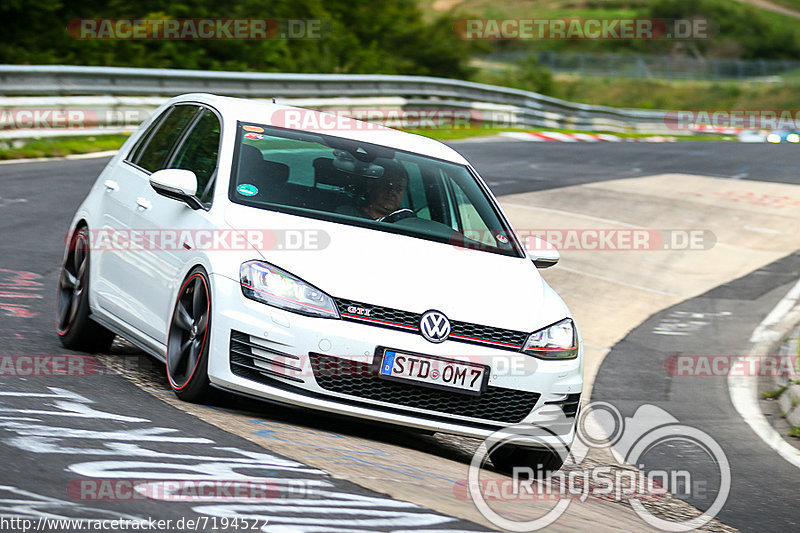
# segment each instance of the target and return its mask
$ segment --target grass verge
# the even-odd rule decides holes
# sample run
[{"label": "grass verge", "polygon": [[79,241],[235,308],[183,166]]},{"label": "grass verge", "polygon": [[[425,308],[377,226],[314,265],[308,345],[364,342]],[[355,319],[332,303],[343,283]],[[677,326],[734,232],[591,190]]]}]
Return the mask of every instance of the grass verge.
[{"label": "grass verge", "polygon": [[797,108],[797,83],[746,82],[729,82],[658,80],[613,79],[593,77],[580,77],[568,75],[557,75],[555,78],[556,96],[569,101],[616,107],[652,109],[720,109],[791,110]]},{"label": "grass verge", "polygon": [[119,149],[129,136],[122,134],[112,135],[78,136],[9,140],[0,140],[0,160],[52,157],[60,157],[73,154],[81,154]]},{"label": "grass verge", "polygon": [[777,389],[761,393],[763,398],[769,400],[773,400],[779,398],[781,395],[787,388],[786,386],[781,386],[777,388]]}]

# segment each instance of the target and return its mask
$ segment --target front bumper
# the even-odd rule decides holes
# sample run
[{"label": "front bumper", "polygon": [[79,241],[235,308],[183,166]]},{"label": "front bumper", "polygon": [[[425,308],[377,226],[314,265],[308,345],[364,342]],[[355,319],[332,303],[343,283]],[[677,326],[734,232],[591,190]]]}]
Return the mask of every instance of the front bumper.
[{"label": "front bumper", "polygon": [[[302,316],[249,300],[242,295],[239,282],[220,275],[212,275],[214,302],[208,375],[213,385],[224,389],[283,403],[419,429],[483,438],[501,428],[517,424],[529,424],[547,428],[553,434],[552,444],[571,443],[574,433],[574,419],[583,383],[583,359],[582,348],[577,359],[562,361],[545,361],[520,353],[448,340],[439,344],[430,343],[417,333],[393,330],[356,322]],[[376,376],[374,370],[381,347],[484,364],[490,368],[487,389],[478,397],[388,381]]]}]

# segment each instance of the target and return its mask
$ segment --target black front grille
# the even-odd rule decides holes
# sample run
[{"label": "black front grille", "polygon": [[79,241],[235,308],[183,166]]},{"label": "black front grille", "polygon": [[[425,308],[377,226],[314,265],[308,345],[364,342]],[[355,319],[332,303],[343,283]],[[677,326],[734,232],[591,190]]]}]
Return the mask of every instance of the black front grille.
[{"label": "black front grille", "polygon": [[[390,327],[406,330],[410,327],[418,331],[421,314],[393,309],[388,307],[374,306],[354,301],[342,299],[335,299],[339,312],[343,319],[369,322],[377,326]],[[350,310],[352,308],[369,310],[369,315],[365,316]],[[384,325],[379,322],[389,322]]]},{"label": "black front grille", "polygon": [[[521,349],[528,336],[527,333],[480,325],[462,322],[457,322],[453,321],[451,324],[451,336],[464,336],[472,338],[483,339],[508,345],[506,348]],[[501,345],[497,347],[503,348]]]},{"label": "black front grille", "polygon": [[[366,323],[376,326],[389,328],[418,333],[422,314],[373,305],[345,299],[335,299],[340,314],[343,319]],[[481,345],[487,345],[501,349],[520,351],[529,333],[457,321],[451,321],[451,329],[450,340]],[[361,314],[364,310],[369,310],[369,315]]]},{"label": "black front grille", "polygon": [[392,381],[378,377],[376,367],[367,363],[348,360],[311,352],[309,356],[316,381],[323,389],[368,400],[385,402],[394,405],[422,409],[451,415],[474,418],[506,424],[520,423],[532,410],[540,397],[539,393],[515,390],[489,386],[480,396],[471,396],[454,392]]}]

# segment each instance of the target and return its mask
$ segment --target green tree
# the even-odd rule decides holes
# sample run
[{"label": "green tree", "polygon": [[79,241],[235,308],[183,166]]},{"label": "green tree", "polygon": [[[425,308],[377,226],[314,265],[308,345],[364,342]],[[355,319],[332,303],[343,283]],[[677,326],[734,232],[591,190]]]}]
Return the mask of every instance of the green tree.
[{"label": "green tree", "polygon": [[642,16],[663,19],[688,19],[701,18],[709,20],[712,31],[710,38],[694,40],[685,42],[664,40],[635,43],[634,48],[640,51],[657,52],[668,52],[677,46],[689,46],[702,55],[712,57],[730,57],[746,59],[797,59],[800,55],[800,44],[795,27],[782,25],[777,17],[768,15],[752,6],[726,0],[655,0],[642,11]]},{"label": "green tree", "polygon": [[[350,0],[242,0],[232,4],[211,0],[182,0],[169,4],[154,0],[145,0],[134,3],[124,0],[41,0],[33,4],[22,0],[4,0],[0,5],[0,16],[4,22],[4,30],[0,40],[0,62],[14,64],[62,64],[276,72],[389,73],[467,77],[471,71],[468,66],[474,44],[458,40],[445,18],[430,24],[423,22],[416,0],[354,3]],[[223,40],[210,41],[192,40],[157,41],[153,40],[82,40],[72,38],[66,31],[67,24],[75,18],[229,18],[318,19],[324,21],[327,31],[321,39]]]}]

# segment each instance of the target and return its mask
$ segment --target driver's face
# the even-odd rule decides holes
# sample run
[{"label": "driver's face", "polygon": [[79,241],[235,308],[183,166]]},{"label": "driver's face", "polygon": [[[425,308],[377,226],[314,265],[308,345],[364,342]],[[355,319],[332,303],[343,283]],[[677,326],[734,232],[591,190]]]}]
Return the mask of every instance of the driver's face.
[{"label": "driver's face", "polygon": [[385,216],[399,209],[401,205],[407,189],[407,177],[390,176],[379,179],[375,182],[371,190],[368,198],[370,206],[379,216]]}]

